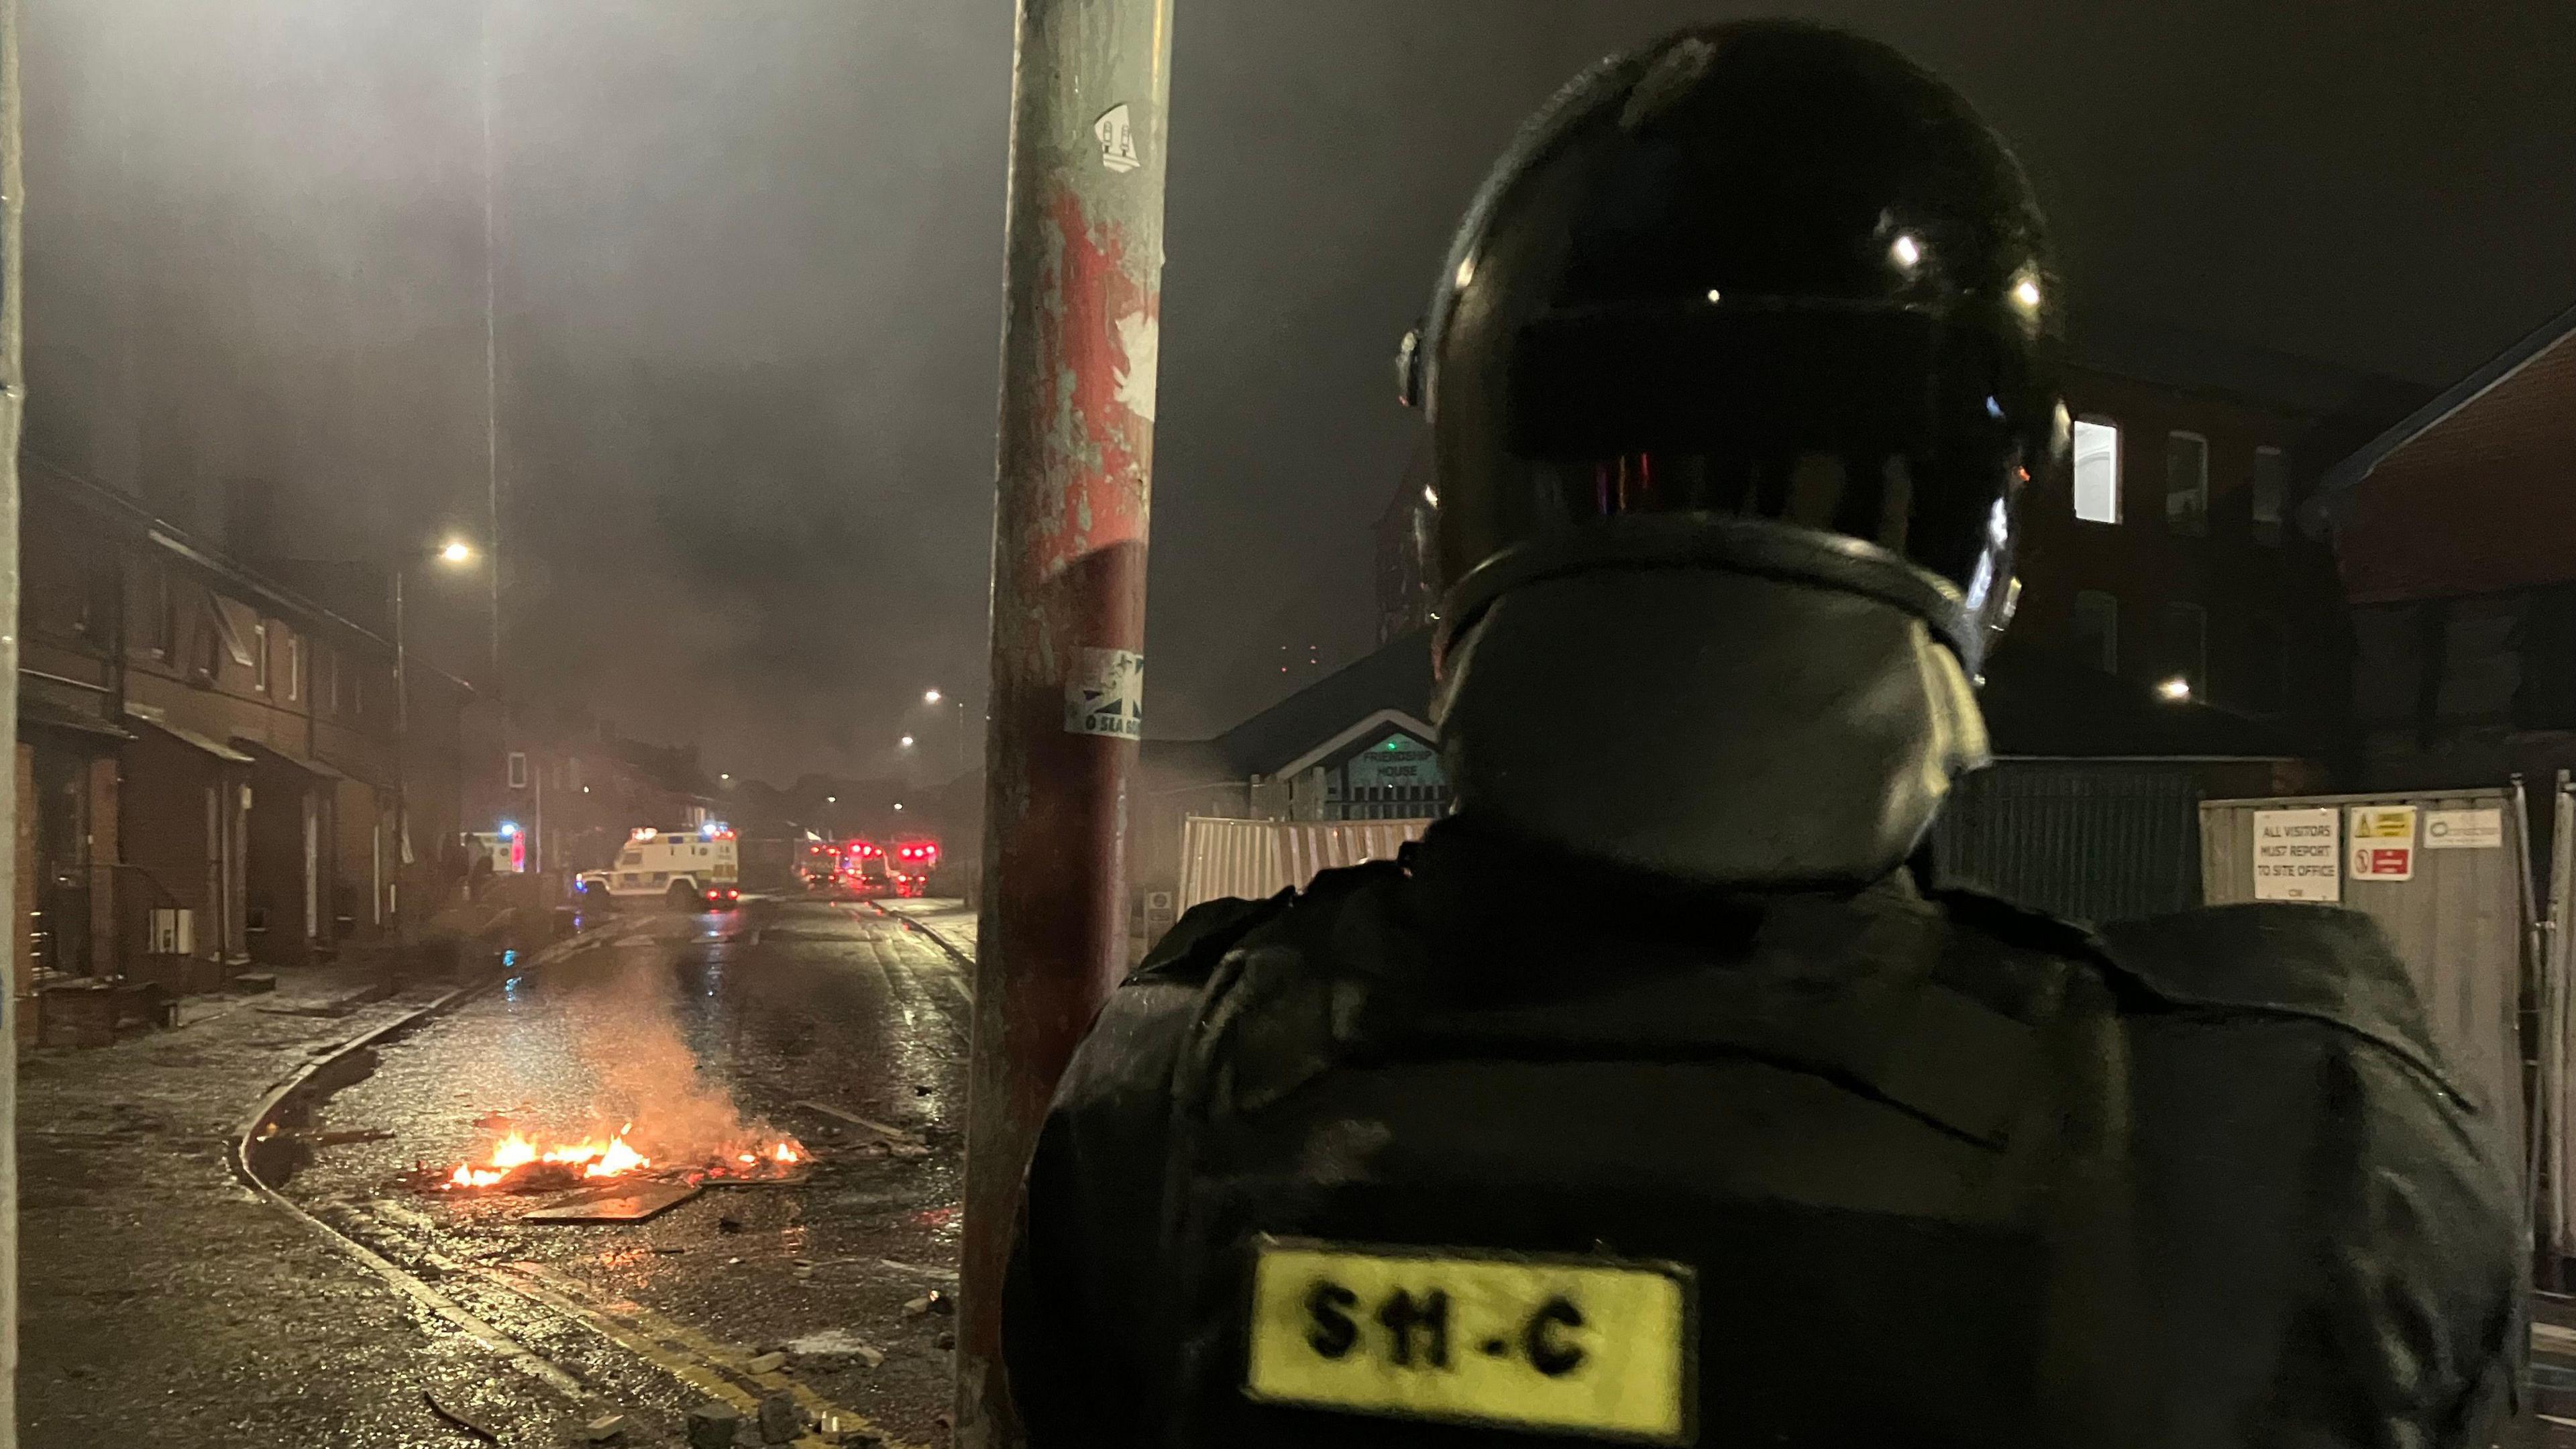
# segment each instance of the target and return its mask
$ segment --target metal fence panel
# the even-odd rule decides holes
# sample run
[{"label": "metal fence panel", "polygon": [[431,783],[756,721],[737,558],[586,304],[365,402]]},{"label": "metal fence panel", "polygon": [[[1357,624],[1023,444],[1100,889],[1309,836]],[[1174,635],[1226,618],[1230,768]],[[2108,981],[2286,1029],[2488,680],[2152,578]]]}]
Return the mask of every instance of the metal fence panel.
[{"label": "metal fence panel", "polygon": [[1405,843],[1419,837],[1431,819],[1349,821],[1252,820],[1193,816],[1184,819],[1177,909],[1182,912],[1205,901],[1229,897],[1261,899],[1283,889],[1304,887],[1319,871],[1394,857]]},{"label": "metal fence panel", "polygon": [[2128,919],[2186,909],[2199,903],[2200,869],[2198,807],[2202,793],[2197,773],[2189,763],[2005,760],[1959,779],[1932,832],[1934,856],[1941,877],[2068,918],[2091,921]]},{"label": "metal fence panel", "polygon": [[[2413,877],[2402,882],[2351,878],[2348,859],[2340,885],[2343,906],[2367,913],[2383,928],[2410,971],[2435,1041],[2461,1085],[2504,1121],[2509,1142],[2526,1143],[2523,1063],[2518,1024],[2529,916],[2529,848],[2517,789],[2470,790],[2211,801],[2201,806],[2204,896],[2213,905],[2253,900],[2254,816],[2260,811],[2331,807],[2337,812],[2339,857],[2347,855],[2352,806],[2415,806],[2419,811]],[[2427,849],[2422,844],[2425,811],[2498,810],[2504,843],[2495,849]]]},{"label": "metal fence panel", "polygon": [[2568,1180],[2569,1165],[2576,1157],[2568,1138],[2576,1126],[2576,1087],[2568,1058],[2571,1041],[2576,1041],[2576,992],[2571,992],[2571,953],[2576,953],[2576,790],[2561,771],[2555,795],[2548,910],[2536,986],[2538,1067],[2536,1089],[2539,1123],[2534,1135],[2534,1171],[2538,1179],[2538,1234],[2550,1252],[2561,1257],[2576,1256],[2576,1195]]}]

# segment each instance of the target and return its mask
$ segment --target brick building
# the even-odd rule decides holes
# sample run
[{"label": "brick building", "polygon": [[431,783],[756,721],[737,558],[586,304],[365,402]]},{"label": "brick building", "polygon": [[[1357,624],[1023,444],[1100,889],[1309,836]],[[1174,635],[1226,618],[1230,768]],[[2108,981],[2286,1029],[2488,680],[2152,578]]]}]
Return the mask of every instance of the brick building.
[{"label": "brick building", "polygon": [[2303,491],[2300,445],[2321,415],[2297,405],[2220,390],[2180,387],[2088,368],[2070,374],[2065,392],[2075,421],[2074,459],[2065,476],[2026,502],[2018,570],[2024,591],[2005,650],[2043,650],[2125,680],[2277,725],[2305,754],[2334,755],[2344,744],[2349,653],[2329,548],[2294,527],[2291,512]]},{"label": "brick building", "polygon": [[2557,769],[2576,768],[2576,489],[2569,488],[2569,459],[2576,456],[2576,307],[2570,307],[2328,471],[2313,513],[2333,534],[2358,649],[2354,698],[2368,788],[2391,789],[2503,783],[2515,771],[2545,783]]},{"label": "brick building", "polygon": [[[2423,398],[2426,390],[2212,337],[2130,322],[2081,347],[2065,381],[2069,409],[2077,420],[2073,467],[2025,502],[2016,568],[2022,589],[2017,617],[1998,656],[2097,671],[2168,699],[2197,701],[2256,722],[2285,748],[2348,773],[2354,748],[2349,702],[2352,650],[2330,546],[2297,516],[2328,467]],[[1418,448],[1374,528],[1381,644],[1433,621],[1432,532],[1436,503],[1425,449]]]},{"label": "brick building", "polygon": [[[434,847],[455,832],[465,685],[413,662],[408,734],[397,729],[393,650],[387,639],[198,543],[127,496],[30,458],[23,465],[19,796],[21,829],[14,987],[22,997],[116,980],[174,991],[205,989],[249,963],[297,964],[328,955],[344,943],[384,936],[437,899],[453,862]],[[398,770],[396,739],[410,742]]]}]

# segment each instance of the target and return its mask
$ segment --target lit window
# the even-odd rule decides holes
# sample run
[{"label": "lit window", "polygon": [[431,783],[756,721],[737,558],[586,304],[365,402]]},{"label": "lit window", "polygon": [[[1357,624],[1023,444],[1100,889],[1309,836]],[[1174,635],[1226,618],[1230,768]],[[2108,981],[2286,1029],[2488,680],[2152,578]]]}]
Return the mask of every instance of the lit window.
[{"label": "lit window", "polygon": [[2070,632],[2074,657],[2106,673],[2116,674],[2118,670],[2118,599],[2110,593],[2094,590],[2082,590],[2075,596]]},{"label": "lit window", "polygon": [[2206,440],[2197,434],[2177,431],[2169,434],[2166,454],[2167,474],[2166,516],[2169,529],[2178,534],[2197,536],[2206,534],[2208,506],[2208,450]]},{"label": "lit window", "polygon": [[303,669],[303,655],[300,636],[290,632],[286,638],[286,658],[285,697],[289,702],[300,700]]},{"label": "lit window", "polygon": [[254,678],[254,688],[260,692],[268,692],[271,684],[271,668],[268,625],[263,621],[254,624],[252,642]]},{"label": "lit window", "polygon": [[2251,493],[2252,532],[2258,541],[2269,544],[2279,542],[2288,488],[2286,461],[2282,448],[2263,446],[2255,449]]},{"label": "lit window", "polygon": [[2120,431],[2117,424],[2105,419],[2078,419],[2073,426],[2074,504],[2078,520],[2115,525],[2121,521],[2120,482]]}]

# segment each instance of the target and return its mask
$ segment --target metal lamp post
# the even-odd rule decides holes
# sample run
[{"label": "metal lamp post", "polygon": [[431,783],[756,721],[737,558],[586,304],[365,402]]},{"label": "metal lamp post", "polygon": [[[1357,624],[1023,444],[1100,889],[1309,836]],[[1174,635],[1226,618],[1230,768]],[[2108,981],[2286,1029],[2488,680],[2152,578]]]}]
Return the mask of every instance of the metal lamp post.
[{"label": "metal lamp post", "polygon": [[[394,766],[397,803],[396,838],[397,880],[409,838],[411,807],[408,791],[409,713],[408,653],[405,581],[411,563],[398,561],[390,571],[391,613],[394,654],[394,688],[396,703]],[[432,554],[437,561],[452,568],[470,564],[477,555],[471,545],[462,539],[450,538]],[[403,913],[398,901],[396,913],[397,930],[401,929]]]}]

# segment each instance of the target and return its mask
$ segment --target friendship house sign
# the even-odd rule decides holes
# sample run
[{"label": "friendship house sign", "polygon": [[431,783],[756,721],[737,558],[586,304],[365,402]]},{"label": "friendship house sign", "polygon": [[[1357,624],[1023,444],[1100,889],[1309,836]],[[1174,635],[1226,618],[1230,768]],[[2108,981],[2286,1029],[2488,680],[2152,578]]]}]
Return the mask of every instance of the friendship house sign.
[{"label": "friendship house sign", "polygon": [[2325,808],[2256,811],[2253,816],[2254,843],[2253,892],[2255,900],[2339,903],[2342,868],[2337,809]]}]

